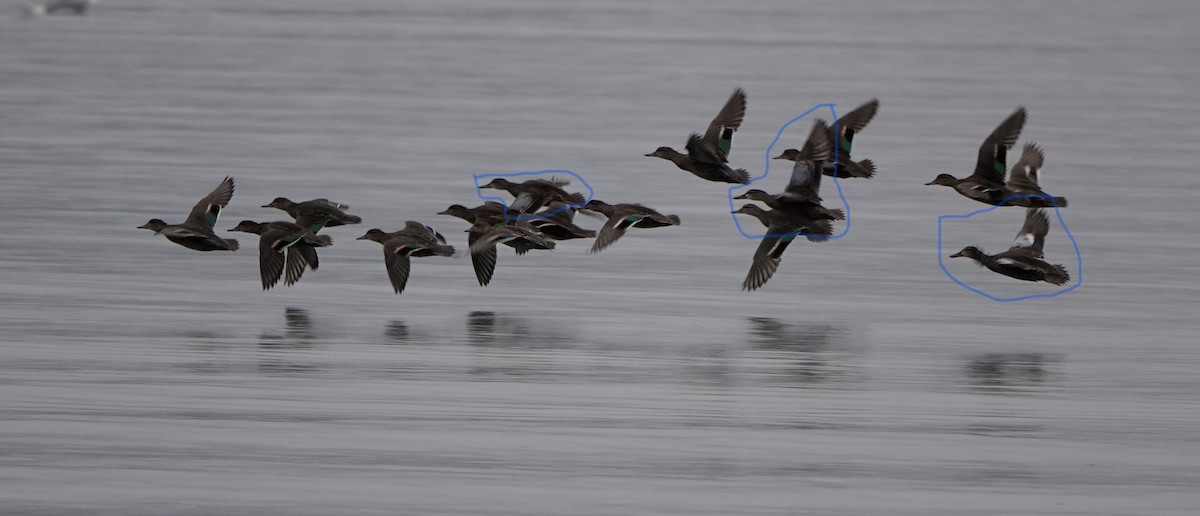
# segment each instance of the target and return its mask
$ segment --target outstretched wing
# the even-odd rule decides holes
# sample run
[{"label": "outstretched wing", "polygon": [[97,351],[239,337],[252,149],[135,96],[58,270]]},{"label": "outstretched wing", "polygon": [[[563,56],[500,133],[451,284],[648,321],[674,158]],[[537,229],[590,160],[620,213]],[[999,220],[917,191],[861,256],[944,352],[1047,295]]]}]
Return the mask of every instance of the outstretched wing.
[{"label": "outstretched wing", "polygon": [[1049,221],[1044,211],[1040,209],[1033,208],[1027,210],[1025,222],[1015,238],[1011,251],[1020,249],[1028,252],[1039,258],[1043,255],[1044,240],[1049,228]]},{"label": "outstretched wing", "polygon": [[726,163],[731,148],[733,133],[739,129],[744,118],[746,107],[746,96],[744,90],[736,88],[724,106],[710,124],[704,135],[704,140],[715,147],[716,155],[722,163]]},{"label": "outstretched wing", "polygon": [[1021,157],[1012,168],[1008,180],[1008,187],[1015,192],[1022,193],[1041,193],[1038,181],[1038,175],[1044,163],[1044,153],[1036,143],[1029,142],[1025,144]]},{"label": "outstretched wing", "polygon": [[268,234],[260,238],[259,252],[260,273],[263,289],[266,290],[275,286],[283,275],[285,266],[285,257],[282,249],[278,249],[273,245],[277,239]]},{"label": "outstretched wing", "polygon": [[590,252],[595,253],[599,252],[612,244],[625,234],[626,230],[632,223],[627,221],[628,213],[619,212],[613,214],[598,233]]},{"label": "outstretched wing", "polygon": [[497,261],[497,251],[495,245],[477,249],[474,244],[481,237],[487,232],[487,228],[483,226],[475,226],[471,230],[468,236],[468,243],[471,250],[471,259],[473,268],[476,276],[481,286],[487,286],[492,278]]},{"label": "outstretched wing", "polygon": [[401,252],[403,248],[400,241],[394,239],[384,244],[384,250],[385,264],[390,281],[396,294],[401,294],[407,283],[410,271],[411,261],[408,255]]},{"label": "outstretched wing", "polygon": [[285,285],[291,286],[298,282],[308,264],[305,254],[301,249],[308,249],[312,251],[312,254],[315,258],[315,251],[311,246],[307,246],[302,243],[297,243],[287,249],[286,256],[284,274],[284,279]]},{"label": "outstretched wing", "polygon": [[850,155],[854,135],[862,131],[875,115],[879,106],[879,99],[872,99],[839,118],[836,127],[838,134],[831,133],[831,143],[836,143],[839,153],[846,156]]},{"label": "outstretched wing", "polygon": [[185,225],[202,225],[209,228],[213,228],[219,217],[221,210],[230,202],[234,189],[234,179],[228,175],[217,188],[202,199],[193,207],[186,220]]},{"label": "outstretched wing", "polygon": [[1026,112],[1023,107],[1019,107],[1016,111],[1001,123],[984,141],[980,147],[975,171],[971,177],[982,183],[995,186],[1004,186],[1007,168],[1006,161],[1007,151],[1013,147],[1018,139],[1026,119]]},{"label": "outstretched wing", "polygon": [[751,291],[760,288],[772,277],[778,268],[783,253],[796,236],[776,236],[792,233],[798,230],[794,225],[776,220],[768,228],[767,237],[763,238],[756,250],[751,267],[743,284],[743,289]]},{"label": "outstretched wing", "polygon": [[788,185],[785,190],[787,195],[801,199],[817,201],[821,200],[819,193],[821,173],[821,164],[829,159],[831,149],[828,137],[829,130],[824,121],[819,119],[814,124],[808,139],[799,153],[793,167],[793,172]]}]

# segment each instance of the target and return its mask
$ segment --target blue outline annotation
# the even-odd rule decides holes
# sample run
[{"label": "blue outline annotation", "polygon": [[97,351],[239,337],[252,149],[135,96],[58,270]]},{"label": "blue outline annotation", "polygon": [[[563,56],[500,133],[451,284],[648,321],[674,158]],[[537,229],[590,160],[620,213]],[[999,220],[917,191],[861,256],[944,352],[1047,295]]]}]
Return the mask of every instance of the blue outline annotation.
[{"label": "blue outline annotation", "polygon": [[[1060,210],[1051,196],[1043,194],[1017,194],[1005,198],[1000,204],[985,208],[963,215],[939,215],[938,220],[938,244],[937,249],[939,266],[948,277],[960,286],[970,291],[997,302],[1012,302],[1035,298],[1053,298],[1076,289],[1082,285],[1082,257],[1077,242],[1062,218]],[[1001,207],[1011,199],[1020,198],[1032,198],[1034,197],[1049,198],[1053,206],[1060,225],[1073,246],[1077,258],[1076,267],[1074,272],[1076,280],[1074,284],[1056,292],[1031,294],[1017,297],[1005,298],[993,296],[981,290],[966,284],[954,276],[946,267],[943,256],[943,233],[942,228],[944,219],[967,219],[979,214],[989,212]]]},{"label": "blue outline annotation", "polygon": [[[747,233],[740,224],[737,214],[733,213],[736,209],[733,198],[735,190],[746,187],[768,176],[772,160],[772,150],[782,136],[783,132],[791,125],[823,107],[827,107],[832,115],[832,127],[835,134],[840,134],[837,116],[834,103],[823,103],[815,105],[803,113],[784,123],[771,143],[765,151],[765,163],[764,172],[759,176],[751,179],[749,183],[730,186],[728,192],[728,198],[731,216],[739,233],[747,239],[755,240],[770,237],[776,237],[781,238],[799,236],[811,236],[807,233],[801,232],[782,234],[772,234],[752,235]],[[840,138],[834,144],[833,148],[835,171],[833,181],[845,210],[845,228],[841,233],[829,236],[829,240],[842,238],[850,231],[851,215],[851,209],[843,193],[838,177],[840,173],[839,153],[840,143]]]},{"label": "blue outline annotation", "polygon": [[[569,170],[551,170],[530,171],[511,173],[495,173],[473,174],[473,178],[477,195],[482,201],[496,201],[504,206],[504,219],[511,221],[524,221],[541,219],[555,215],[564,211],[569,207],[574,208],[579,208],[585,205],[594,198],[594,190],[580,175]],[[583,203],[578,205],[569,203],[565,206],[554,211],[534,214],[519,214],[511,218],[508,213],[509,207],[508,202],[502,197],[483,194],[480,183],[480,178],[500,178],[517,177],[531,175],[555,175],[562,174],[571,176],[579,180],[588,193]]]}]

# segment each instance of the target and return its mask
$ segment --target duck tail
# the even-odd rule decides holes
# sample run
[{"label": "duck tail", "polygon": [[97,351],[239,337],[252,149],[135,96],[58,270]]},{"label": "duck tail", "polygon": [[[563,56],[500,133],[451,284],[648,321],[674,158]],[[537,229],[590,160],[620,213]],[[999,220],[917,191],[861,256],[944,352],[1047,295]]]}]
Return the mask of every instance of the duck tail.
[{"label": "duck tail", "polygon": [[669,221],[672,225],[681,225],[681,218],[676,215],[668,215],[668,217],[667,217]]},{"label": "duck tail", "polygon": [[440,245],[435,249],[436,255],[448,257],[454,256],[455,252],[455,247],[448,245]]},{"label": "duck tail", "polygon": [[313,235],[305,240],[305,241],[317,247],[324,247],[332,245],[333,241],[331,237],[327,235]]},{"label": "duck tail", "polygon": [[347,214],[340,220],[344,224],[360,224],[363,220],[361,217],[353,215]]},{"label": "duck tail", "polygon": [[586,203],[586,198],[581,192],[575,192],[568,195],[568,203],[574,207],[579,207]]},{"label": "duck tail", "polygon": [[832,225],[829,221],[822,220],[816,221],[809,224],[804,228],[804,232],[808,240],[815,243],[820,243],[829,241],[833,231]]},{"label": "duck tail", "polygon": [[750,182],[750,177],[748,172],[744,169],[734,169],[733,172],[735,181],[730,181],[734,183],[747,184],[751,183]]},{"label": "duck tail", "polygon": [[851,170],[851,177],[871,178],[875,175],[876,169],[875,165],[871,159],[865,159],[855,163]]},{"label": "duck tail", "polygon": [[832,216],[833,220],[845,220],[845,214],[843,210],[837,208],[831,209],[826,208],[826,211]]},{"label": "duck tail", "polygon": [[1060,286],[1066,284],[1070,281],[1070,277],[1064,266],[1060,264],[1056,264],[1051,266],[1050,270],[1046,271],[1045,276],[1045,281],[1054,285]]},{"label": "duck tail", "polygon": [[233,251],[237,251],[239,248],[239,242],[235,239],[224,239],[225,243],[227,244],[228,250]]}]

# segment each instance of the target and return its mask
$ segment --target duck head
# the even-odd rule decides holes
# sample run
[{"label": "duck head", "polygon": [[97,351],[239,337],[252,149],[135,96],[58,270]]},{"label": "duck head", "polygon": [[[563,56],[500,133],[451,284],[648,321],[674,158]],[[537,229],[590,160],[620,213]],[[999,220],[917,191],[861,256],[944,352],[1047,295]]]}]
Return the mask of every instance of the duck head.
[{"label": "duck head", "polygon": [[964,248],[960,251],[954,254],[950,255],[950,257],[967,257],[978,261],[981,257],[986,255],[982,251],[976,247],[973,246],[969,246]]},{"label": "duck head", "polygon": [[750,204],[745,204],[735,211],[731,213],[738,214],[747,214],[757,216],[766,212],[762,208],[756,205]]},{"label": "duck head", "polygon": [[657,157],[670,160],[672,156],[681,154],[670,147],[662,146],[664,147],[660,147],[651,153],[645,154],[645,156],[650,157]]},{"label": "duck head", "polygon": [[800,151],[794,148],[789,148],[784,151],[778,156],[772,159],[782,159],[792,161],[796,161],[800,153]]},{"label": "duck head", "polygon": [[261,234],[262,232],[263,225],[250,220],[243,220],[233,228],[227,231],[237,231],[257,234]]},{"label": "duck head", "polygon": [[162,231],[167,225],[163,220],[155,218],[150,220],[145,224],[137,228],[143,229],[147,229],[155,232],[156,234]]},{"label": "duck head", "polygon": [[484,189],[491,189],[506,190],[514,184],[503,178],[496,178],[492,180],[492,181],[485,185],[480,186],[479,188]]},{"label": "duck head", "polygon": [[290,200],[282,197],[278,197],[269,203],[262,206],[262,207],[267,208],[269,207],[274,208],[285,210],[289,208],[295,204],[295,203]]},{"label": "duck head", "polygon": [[387,234],[381,230],[376,228],[372,228],[366,232],[363,236],[357,238],[356,240],[369,240],[378,242],[382,243],[385,239]]},{"label": "duck head", "polygon": [[766,192],[762,190],[756,189],[751,189],[742,194],[738,196],[734,197],[734,199],[738,199],[753,200],[759,201],[770,198],[772,196]]},{"label": "duck head", "polygon": [[592,199],[578,209],[587,213],[587,212],[600,213],[606,215],[610,214],[614,210],[612,206],[599,199]]},{"label": "duck head", "polygon": [[465,206],[457,204],[450,206],[445,210],[437,214],[454,216],[469,221],[473,220],[471,213]]},{"label": "duck head", "polygon": [[940,185],[952,187],[956,186],[959,182],[957,178],[949,174],[940,174],[931,182],[925,184],[928,185]]}]

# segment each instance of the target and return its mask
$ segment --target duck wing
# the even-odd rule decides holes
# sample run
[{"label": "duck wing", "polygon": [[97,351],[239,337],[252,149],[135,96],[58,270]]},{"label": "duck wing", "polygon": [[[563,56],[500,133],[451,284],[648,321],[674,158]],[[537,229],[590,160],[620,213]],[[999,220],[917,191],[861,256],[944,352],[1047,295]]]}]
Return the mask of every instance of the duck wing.
[{"label": "duck wing", "polygon": [[1018,107],[1016,111],[1001,123],[984,141],[980,147],[975,172],[969,177],[984,185],[1000,187],[1005,184],[1005,176],[1007,168],[1006,161],[1007,151],[1013,147],[1020,134],[1026,119],[1026,110],[1022,107]]},{"label": "duck wing", "polygon": [[793,172],[785,191],[785,197],[801,200],[820,201],[819,193],[822,164],[829,160],[831,149],[829,139],[829,130],[824,121],[818,119],[814,125],[807,140],[798,155],[793,167]]},{"label": "duck wing", "polygon": [[879,106],[879,99],[872,99],[839,118],[836,125],[836,134],[831,127],[830,140],[838,146],[839,153],[846,156],[850,156],[854,135],[863,130],[876,114]]},{"label": "duck wing", "polygon": [[796,236],[777,236],[792,233],[799,229],[792,224],[774,220],[768,229],[767,236],[763,238],[755,252],[751,267],[742,285],[743,290],[752,291],[762,287],[774,274],[778,268],[783,253]]},{"label": "duck wing", "polygon": [[1042,209],[1031,208],[1027,210],[1025,222],[1015,238],[1012,247],[1007,251],[999,256],[1009,253],[1015,253],[1023,255],[1029,255],[1039,258],[1043,256],[1044,241],[1049,229],[1049,219]]},{"label": "duck wing", "polygon": [[476,276],[481,286],[487,286],[492,278],[497,261],[497,251],[495,245],[477,248],[475,244],[480,238],[490,230],[487,226],[476,225],[470,231],[468,237],[468,242],[470,250],[472,265]]},{"label": "duck wing", "polygon": [[260,273],[263,290],[267,290],[276,285],[284,273],[285,265],[284,247],[279,245],[280,240],[283,235],[282,231],[275,230],[266,232],[260,237],[259,250],[259,257]]},{"label": "duck wing", "polygon": [[228,175],[213,191],[203,198],[193,207],[184,224],[201,226],[212,229],[217,221],[221,211],[230,201],[234,190],[234,179]]},{"label": "duck wing", "polygon": [[384,245],[384,259],[389,278],[396,294],[401,294],[406,285],[410,273],[411,261],[409,256],[405,252],[405,246],[409,243],[403,239],[398,238],[387,241]]},{"label": "duck wing", "polygon": [[1044,163],[1044,153],[1036,143],[1029,142],[1025,144],[1021,157],[1011,169],[1007,183],[1010,189],[1018,193],[1042,193],[1038,182],[1038,175]]},{"label": "duck wing", "polygon": [[631,212],[627,210],[618,210],[613,213],[598,233],[591,249],[589,253],[598,253],[609,246],[622,237],[630,226],[641,220],[642,216]]},{"label": "duck wing", "polygon": [[729,99],[709,125],[703,137],[704,140],[714,146],[717,158],[723,163],[729,162],[727,158],[731,148],[733,133],[739,129],[744,118],[746,107],[746,95],[743,89],[736,88]]}]

